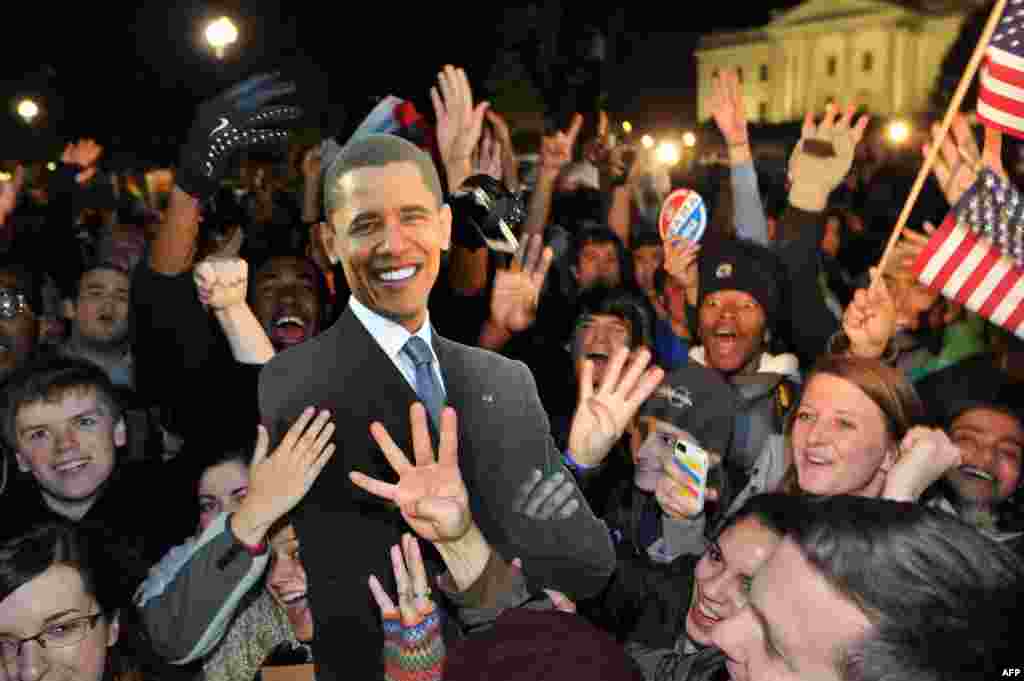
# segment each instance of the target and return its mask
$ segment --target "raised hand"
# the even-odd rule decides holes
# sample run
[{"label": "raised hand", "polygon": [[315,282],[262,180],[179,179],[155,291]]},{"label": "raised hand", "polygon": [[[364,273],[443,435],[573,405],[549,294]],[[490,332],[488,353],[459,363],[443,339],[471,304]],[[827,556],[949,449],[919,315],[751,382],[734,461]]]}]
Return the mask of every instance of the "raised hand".
[{"label": "raised hand", "polygon": [[584,361],[579,382],[579,398],[569,435],[569,451],[573,459],[580,464],[591,466],[601,463],[614,445],[621,437],[626,427],[643,403],[654,391],[664,378],[664,371],[659,367],[648,367],[651,359],[650,351],[642,347],[633,354],[626,348],[621,348],[612,355],[599,386],[595,392],[593,377],[593,364],[591,360]]},{"label": "raised hand", "polygon": [[280,82],[277,74],[264,74],[249,78],[216,97],[200,105],[181,156],[176,183],[183,191],[202,201],[215,193],[231,156],[239,150],[256,147],[282,145],[288,138],[287,131],[266,127],[293,121],[301,116],[301,110],[292,106],[263,106],[272,100],[293,93],[296,89],[294,83]]},{"label": "raised hand", "polygon": [[66,145],[61,157],[62,163],[77,165],[83,169],[75,175],[77,184],[83,184],[89,181],[96,173],[96,164],[103,153],[103,147],[94,140],[86,138]]},{"label": "raised hand", "polygon": [[509,267],[496,270],[491,300],[490,321],[496,326],[512,333],[518,333],[530,327],[535,322],[540,293],[553,258],[553,250],[549,247],[543,247],[543,237],[539,235],[531,235],[521,241],[519,252]]},{"label": "raised hand", "polygon": [[497,143],[501,151],[501,156],[503,167],[503,182],[512,191],[518,191],[519,186],[518,163],[512,141],[510,129],[505,119],[496,111],[488,109],[486,113],[486,118],[492,129]]},{"label": "raised hand", "polygon": [[503,175],[502,152],[501,143],[495,140],[490,133],[485,132],[477,149],[474,153],[474,174],[485,174],[501,182]]},{"label": "raised hand", "polygon": [[455,541],[466,535],[472,525],[467,492],[458,464],[457,445],[457,423],[455,411],[449,407],[442,412],[438,458],[434,457],[424,406],[415,402],[409,409],[415,461],[414,466],[393,440],[382,424],[375,422],[370,426],[371,434],[399,479],[397,484],[386,483],[356,471],[350,472],[350,480],[359,487],[372,494],[395,503],[408,524],[420,537],[439,544]]},{"label": "raised hand", "polygon": [[[958,113],[954,118],[948,135],[943,139],[932,171],[950,205],[955,205],[966,191],[975,183],[980,167],[987,166],[1001,176],[1006,178],[1006,173],[1001,161],[1002,143],[1002,133],[998,130],[985,127],[984,152],[979,151],[976,141],[965,116]],[[932,144],[936,143],[941,126],[937,123],[932,126]],[[932,145],[925,144],[922,151],[926,157],[929,153]]]},{"label": "raised hand", "polygon": [[449,187],[458,187],[469,174],[471,158],[481,136],[484,116],[489,106],[489,102],[482,102],[474,107],[473,96],[467,75],[463,69],[447,65],[438,75],[438,85],[431,88],[430,94],[437,121],[437,137],[440,156],[449,174]]},{"label": "raised hand", "polygon": [[576,487],[571,476],[560,470],[545,478],[540,470],[534,469],[526,480],[520,485],[513,503],[513,510],[535,520],[548,520],[552,518],[565,519],[570,517],[579,509],[580,505],[576,497]]},{"label": "raised hand", "polygon": [[744,103],[737,73],[735,69],[725,69],[712,79],[711,113],[726,142],[730,147],[745,145],[749,143],[747,120]]},{"label": "raised hand", "polygon": [[676,237],[664,243],[665,258],[664,267],[669,275],[687,289],[696,288],[698,284],[698,272],[697,259],[701,246],[682,237]]},{"label": "raised hand", "polygon": [[962,464],[962,455],[959,449],[942,430],[923,427],[914,427],[905,435],[899,447],[899,454],[894,464],[886,475],[883,498],[901,501],[917,501],[926,489],[944,475],[946,471]]},{"label": "raised hand", "polygon": [[873,359],[881,357],[896,330],[897,312],[896,305],[887,288],[884,278],[875,267],[870,272],[872,279],[869,288],[856,291],[843,316],[843,330],[850,342],[850,352],[854,355]]},{"label": "raised hand", "polygon": [[322,152],[321,145],[318,144],[306,151],[303,157],[301,166],[304,179],[307,183],[311,182],[318,183],[320,179],[321,167],[321,158]]},{"label": "raised hand", "polygon": [[271,456],[267,455],[269,448],[269,434],[262,425],[258,427],[258,437],[250,469],[249,490],[239,510],[232,519],[232,528],[237,536],[247,544],[256,545],[261,543],[269,527],[296,506],[309,490],[335,451],[335,445],[330,443],[334,430],[330,412],[323,410],[318,413],[310,406],[295,421]]},{"label": "raised hand", "polygon": [[246,261],[239,258],[228,258],[212,256],[203,260],[195,267],[193,275],[200,301],[206,306],[214,310],[220,310],[246,303],[246,297],[248,278],[248,269]]},{"label": "raised hand", "polygon": [[812,112],[808,112],[803,123],[802,136],[789,159],[789,176],[792,183],[790,201],[795,207],[812,212],[819,212],[824,210],[829,194],[847,175],[851,167],[856,146],[862,138],[869,120],[868,116],[862,115],[854,125],[852,120],[855,110],[851,104],[840,117],[838,109],[834,104],[829,104],[822,122],[816,125]]},{"label": "raised hand", "polygon": [[[421,678],[425,671],[430,678],[440,678],[445,656],[445,646],[442,634],[440,617],[435,604],[430,597],[431,592],[418,542],[412,535],[404,534],[401,546],[393,546],[390,551],[392,566],[398,594],[397,606],[382,586],[376,576],[371,575],[368,581],[370,590],[381,612],[385,637],[385,678]],[[423,670],[424,652],[433,663],[431,670]]]},{"label": "raised hand", "polygon": [[553,135],[543,137],[541,146],[539,162],[540,170],[549,174],[557,174],[567,164],[572,160],[572,154],[578,135],[583,123],[583,117],[577,113],[573,118],[570,127],[567,131],[558,131]]}]

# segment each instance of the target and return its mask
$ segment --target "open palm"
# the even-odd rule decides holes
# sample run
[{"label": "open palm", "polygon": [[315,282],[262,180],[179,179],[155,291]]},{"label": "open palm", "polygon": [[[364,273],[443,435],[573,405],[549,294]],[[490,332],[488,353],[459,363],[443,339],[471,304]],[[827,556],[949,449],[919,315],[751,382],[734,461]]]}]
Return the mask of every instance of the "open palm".
[{"label": "open palm", "polygon": [[532,326],[535,320],[539,298],[545,279],[553,258],[553,249],[543,247],[543,238],[539,235],[532,235],[523,240],[520,246],[520,251],[510,267],[496,270],[491,303],[491,318],[494,323],[513,333],[518,333]]},{"label": "open palm", "polygon": [[414,403],[410,409],[410,417],[415,463],[411,463],[383,426],[376,422],[371,425],[371,432],[392,468],[400,476],[397,484],[386,483],[354,471],[349,474],[353,483],[370,493],[395,503],[412,530],[420,537],[432,542],[445,543],[459,539],[467,532],[471,524],[468,495],[458,464],[456,415],[454,409],[446,408],[442,413],[439,452],[435,460],[428,429],[425,410],[421,403]]}]

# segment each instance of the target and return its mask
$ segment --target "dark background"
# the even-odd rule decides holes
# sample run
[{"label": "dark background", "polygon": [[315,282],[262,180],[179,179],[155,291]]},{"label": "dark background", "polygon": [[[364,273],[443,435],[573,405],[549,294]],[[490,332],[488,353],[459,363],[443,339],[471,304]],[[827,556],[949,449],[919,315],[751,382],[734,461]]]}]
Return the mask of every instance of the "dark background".
[{"label": "dark background", "polygon": [[[638,130],[671,124],[688,124],[694,118],[695,44],[701,35],[714,31],[742,29],[767,23],[773,11],[801,4],[796,0],[759,2],[630,2],[625,9],[605,10],[598,3],[567,0],[532,3],[558,22],[542,21],[524,43],[517,13],[525,3],[459,2],[289,3],[266,0],[158,3],[151,0],[132,4],[122,2],[5,4],[1,21],[5,35],[0,63],[0,137],[5,142],[0,158],[52,158],[66,139],[89,135],[107,146],[107,162],[172,161],[198,102],[246,76],[263,70],[280,70],[299,85],[296,101],[307,110],[306,126],[326,132],[340,130],[365,113],[369,96],[391,94],[414,100],[421,112],[432,112],[427,94],[443,63],[466,66],[478,96],[488,96],[501,51],[516,42],[520,51],[530,52],[544,31],[554,32],[554,58],[535,64],[534,79],[565,69],[581,27],[591,22],[608,34],[608,53],[600,87],[607,93],[606,108],[615,115],[632,119]],[[206,21],[222,14],[230,15],[240,27],[240,39],[222,62],[215,59],[201,36]],[[37,97],[45,111],[30,131],[15,114],[15,104],[21,96]]]}]

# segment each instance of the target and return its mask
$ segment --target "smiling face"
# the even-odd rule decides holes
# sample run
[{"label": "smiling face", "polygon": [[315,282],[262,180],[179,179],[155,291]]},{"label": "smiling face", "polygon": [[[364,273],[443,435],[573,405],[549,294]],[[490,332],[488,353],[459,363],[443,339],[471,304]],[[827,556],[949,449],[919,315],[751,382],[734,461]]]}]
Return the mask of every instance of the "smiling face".
[{"label": "smiling face", "polygon": [[276,349],[281,350],[304,341],[319,332],[320,311],[316,272],[313,263],[305,258],[283,256],[273,258],[261,267],[254,277],[252,301],[253,310]]},{"label": "smiling face", "polygon": [[854,383],[827,373],[817,373],[808,383],[794,417],[790,435],[799,488],[808,493],[825,496],[844,494],[864,496],[879,496],[884,483],[885,471],[895,460],[897,442],[893,442],[887,428],[885,416],[880,407]]},{"label": "smiling face", "polygon": [[712,631],[711,642],[729,657],[727,665],[735,681],[794,681],[810,679],[825,681],[837,681],[842,678],[839,667],[845,658],[844,653],[866,635],[872,626],[865,615],[852,603],[840,595],[802,554],[796,544],[788,538],[782,541],[753,579],[748,606],[737,617],[724,621]]},{"label": "smiling face", "polygon": [[691,640],[701,645],[709,645],[714,631],[722,623],[734,617],[743,610],[747,603],[749,586],[755,573],[769,558],[781,540],[776,533],[768,529],[754,516],[749,516],[734,524],[723,532],[716,543],[710,545],[696,565],[692,598],[686,621],[686,631]]},{"label": "smiling face", "polygon": [[109,407],[99,400],[95,388],[70,389],[56,402],[39,401],[23,405],[18,409],[15,421],[17,444],[16,458],[22,471],[31,473],[39,485],[46,501],[51,508],[62,515],[77,520],[87,511],[114,470],[117,447],[126,444],[126,428],[123,419],[114,419]]},{"label": "smiling face", "polygon": [[742,369],[761,351],[764,335],[766,319],[763,307],[748,293],[736,290],[722,290],[704,296],[699,311],[700,336],[705,348],[709,366],[726,374],[732,374]]},{"label": "smiling face", "polygon": [[207,468],[201,476],[198,487],[199,511],[199,534],[206,530],[209,524],[222,513],[231,513],[238,510],[248,491],[249,479],[249,471],[247,466],[241,462],[232,460]]},{"label": "smiling face", "polygon": [[975,408],[964,412],[953,421],[949,430],[951,439],[960,449],[963,461],[960,467],[950,470],[945,476],[962,502],[970,505],[990,508],[1006,500],[1016,489],[1020,481],[1022,461],[1024,450],[1024,426],[1015,418],[1001,411],[985,408]]},{"label": "smiling face", "polygon": [[414,162],[394,162],[379,166],[359,167],[348,172],[339,179],[340,207],[330,215],[333,237],[325,250],[342,263],[351,292],[360,302],[379,314],[401,324],[411,332],[418,330],[425,318],[429,293],[439,273],[441,252],[449,247],[451,228],[451,212],[447,206],[440,206]]},{"label": "smiling face", "polygon": [[129,332],[130,295],[131,281],[127,274],[113,269],[101,268],[86,272],[81,278],[78,297],[74,305],[69,311],[74,322],[74,332],[81,338],[95,345],[116,346],[125,342]]},{"label": "smiling face", "polygon": [[296,637],[300,641],[309,641],[313,639],[314,628],[312,614],[307,597],[307,577],[299,555],[299,542],[293,529],[289,524],[277,532],[270,540],[270,546],[272,553],[271,565],[267,578],[266,587],[275,601],[286,611]]},{"label": "smiling face", "polygon": [[[0,603],[0,639],[21,639],[49,631],[55,639],[67,631],[69,623],[100,612],[96,600],[86,592],[81,576],[75,568],[61,564],[55,564],[17,589]],[[23,643],[17,659],[10,659],[3,653],[0,678],[8,678],[12,681],[98,681],[103,677],[108,649],[116,643],[119,631],[116,617],[104,614],[88,629],[80,642],[61,647],[51,646],[44,648],[37,642]],[[74,627],[87,624],[80,621]]]}]

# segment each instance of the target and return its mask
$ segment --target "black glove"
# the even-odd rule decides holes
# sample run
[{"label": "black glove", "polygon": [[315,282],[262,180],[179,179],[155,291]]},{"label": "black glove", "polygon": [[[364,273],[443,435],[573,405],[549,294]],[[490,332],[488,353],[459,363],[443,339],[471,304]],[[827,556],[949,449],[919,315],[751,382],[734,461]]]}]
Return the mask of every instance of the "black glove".
[{"label": "black glove", "polygon": [[269,100],[295,92],[295,84],[278,82],[278,74],[265,74],[252,77],[200,106],[182,152],[176,184],[185,192],[201,200],[205,200],[217,191],[229,158],[240,149],[257,146],[275,146],[287,140],[287,131],[257,127],[269,124],[281,123],[299,118],[302,112],[299,108],[290,106],[263,107]]}]

